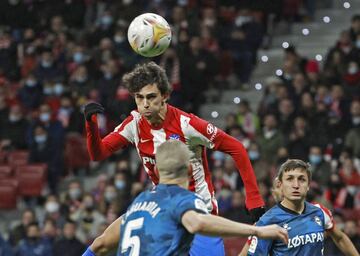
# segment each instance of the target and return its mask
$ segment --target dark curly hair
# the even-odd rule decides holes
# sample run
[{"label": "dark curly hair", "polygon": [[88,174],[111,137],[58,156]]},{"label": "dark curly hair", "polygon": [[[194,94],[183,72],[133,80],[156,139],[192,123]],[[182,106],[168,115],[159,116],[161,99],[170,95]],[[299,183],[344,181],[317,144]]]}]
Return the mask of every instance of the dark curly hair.
[{"label": "dark curly hair", "polygon": [[125,74],[122,79],[123,83],[128,89],[131,94],[137,93],[144,87],[150,84],[156,84],[162,95],[171,93],[171,90],[169,82],[164,69],[158,65],[154,62],[146,62],[148,63],[139,64],[130,72]]}]

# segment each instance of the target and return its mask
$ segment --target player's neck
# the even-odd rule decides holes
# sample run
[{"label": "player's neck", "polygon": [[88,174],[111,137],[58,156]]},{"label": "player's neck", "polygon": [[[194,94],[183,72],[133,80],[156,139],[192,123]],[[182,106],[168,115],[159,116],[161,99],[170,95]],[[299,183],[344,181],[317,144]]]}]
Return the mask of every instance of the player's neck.
[{"label": "player's neck", "polygon": [[183,178],[166,179],[162,179],[160,178],[159,182],[160,184],[171,185],[177,185],[185,189],[188,189],[188,180]]},{"label": "player's neck", "polygon": [[153,120],[149,120],[150,124],[153,126],[157,126],[161,125],[164,121],[165,120],[168,108],[166,103],[165,103],[160,110],[158,115],[156,117],[155,116]]},{"label": "player's neck", "polygon": [[281,205],[288,209],[293,211],[299,214],[303,213],[305,205],[304,202],[304,200],[297,200],[295,201],[284,198],[282,202],[281,201]]}]

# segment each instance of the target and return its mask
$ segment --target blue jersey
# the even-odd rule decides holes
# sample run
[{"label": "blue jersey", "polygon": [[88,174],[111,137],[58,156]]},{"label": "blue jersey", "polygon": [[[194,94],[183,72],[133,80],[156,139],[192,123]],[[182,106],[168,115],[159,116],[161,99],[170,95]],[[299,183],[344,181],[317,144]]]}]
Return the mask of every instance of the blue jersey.
[{"label": "blue jersey", "polygon": [[118,255],[140,256],[153,255],[159,255],[163,256],[170,255],[187,255],[189,251],[194,236],[185,229],[181,222],[182,215],[187,211],[192,210],[207,214],[207,209],[203,200],[193,193],[176,185],[169,185],[159,184],[150,191],[146,191],[140,194],[129,207],[126,213],[122,216],[121,231],[119,244]]},{"label": "blue jersey", "polygon": [[323,255],[324,231],[333,228],[333,220],[330,211],[318,204],[311,204],[305,201],[305,207],[303,213],[299,214],[290,210],[279,204],[275,206],[265,213],[259,220],[256,225],[261,226],[276,224],[288,230],[289,239],[288,244],[284,244],[281,240],[268,240],[260,239],[252,236],[248,252],[248,255],[266,256],[268,255],[281,256],[286,255],[290,256],[299,255],[310,255],[314,256]]}]

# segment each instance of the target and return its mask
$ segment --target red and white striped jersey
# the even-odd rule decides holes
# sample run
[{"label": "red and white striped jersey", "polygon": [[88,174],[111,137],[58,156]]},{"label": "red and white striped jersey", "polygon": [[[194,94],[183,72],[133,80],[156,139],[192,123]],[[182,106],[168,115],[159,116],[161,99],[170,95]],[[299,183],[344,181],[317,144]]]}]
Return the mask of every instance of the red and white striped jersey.
[{"label": "red and white striped jersey", "polygon": [[136,147],[138,154],[142,161],[144,168],[155,185],[159,180],[155,167],[155,156],[157,147],[165,141],[169,139],[174,139],[182,141],[187,144],[194,153],[194,157],[191,161],[192,171],[192,175],[189,186],[189,190],[193,191],[202,196],[207,205],[209,212],[217,214],[217,204],[214,194],[214,190],[206,156],[206,148],[222,151],[231,155],[235,161],[245,185],[246,193],[246,204],[249,209],[259,207],[264,205],[257,186],[256,179],[245,149],[241,143],[210,123],[192,114],[187,113],[168,105],[167,112],[164,122],[159,126],[152,126],[138,111],[132,111],[130,115],[111,133],[101,140],[96,123],[96,118],[86,124],[87,131],[88,147],[91,159],[96,160],[101,160],[107,157],[117,150],[130,144]]}]

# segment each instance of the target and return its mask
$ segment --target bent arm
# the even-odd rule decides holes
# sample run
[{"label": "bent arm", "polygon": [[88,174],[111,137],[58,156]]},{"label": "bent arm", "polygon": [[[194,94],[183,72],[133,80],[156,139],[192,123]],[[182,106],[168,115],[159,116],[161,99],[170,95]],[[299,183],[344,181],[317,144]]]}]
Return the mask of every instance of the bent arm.
[{"label": "bent arm", "polygon": [[191,234],[198,233],[205,235],[214,236],[228,237],[235,236],[240,237],[253,235],[265,239],[280,239],[287,243],[287,239],[288,239],[286,230],[276,225],[273,225],[261,227],[240,223],[229,220],[222,217],[208,214],[201,214],[196,212],[191,209],[183,214],[181,221],[183,225]]},{"label": "bent arm", "polygon": [[335,226],[332,230],[328,231],[327,231],[336,245],[341,251],[343,253],[347,256],[358,256],[359,254],[357,250],[352,242],[348,236],[343,232]]},{"label": "bent arm", "polygon": [[256,179],[256,177],[252,166],[246,150],[241,142],[230,136],[224,132],[222,132],[218,142],[215,149],[226,153],[230,154],[234,161],[243,181],[245,187],[246,195],[246,201],[245,201],[247,209],[252,209],[264,206],[265,204],[260,194]]},{"label": "bent arm", "polygon": [[107,228],[103,233],[103,234],[96,238],[92,244],[90,246],[91,249],[95,254],[97,256],[107,255],[108,253],[117,248],[119,242],[120,236],[120,229],[122,217],[120,217],[116,220],[109,226]]},{"label": "bent arm", "polygon": [[91,121],[86,121],[87,146],[90,157],[91,160],[96,161],[100,161],[107,158],[114,152],[123,147],[127,145],[127,140],[119,134],[112,132],[102,139],[101,139],[99,130],[97,122],[97,118],[94,114]]}]

